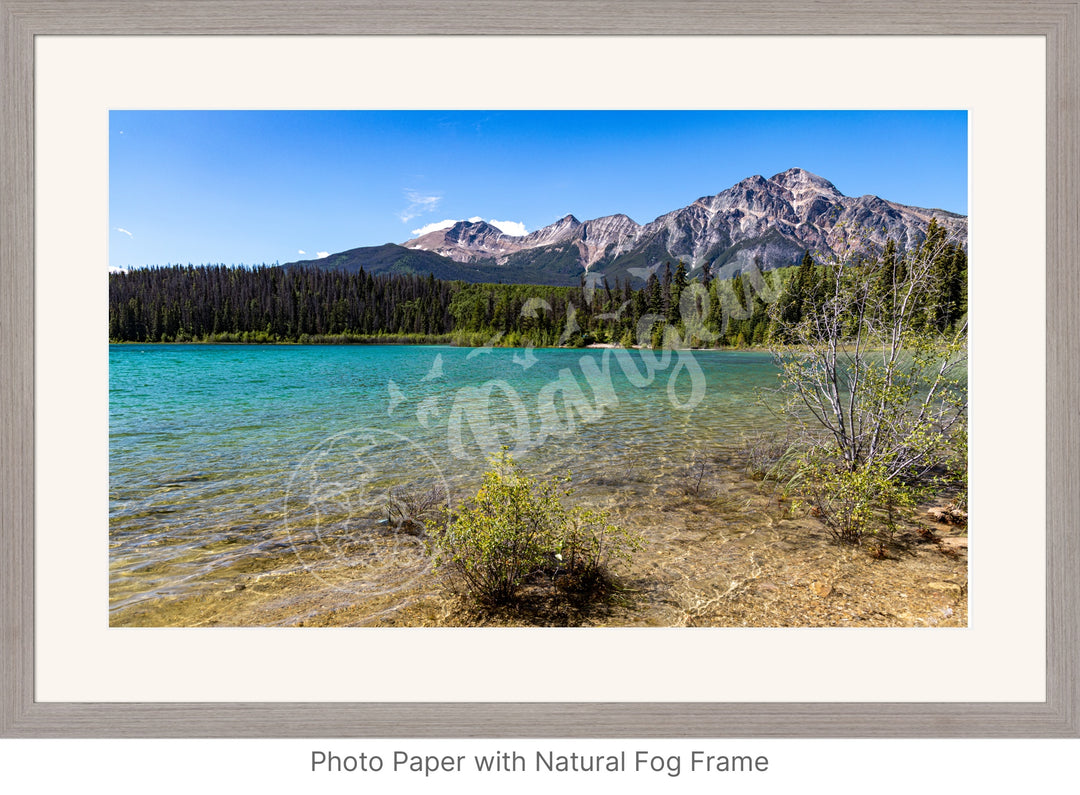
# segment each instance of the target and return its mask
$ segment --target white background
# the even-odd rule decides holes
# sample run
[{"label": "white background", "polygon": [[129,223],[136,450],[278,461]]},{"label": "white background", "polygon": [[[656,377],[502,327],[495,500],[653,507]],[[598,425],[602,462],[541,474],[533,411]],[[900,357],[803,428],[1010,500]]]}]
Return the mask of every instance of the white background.
[{"label": "white background", "polygon": [[[143,39],[78,37],[37,39],[37,195],[38,675],[40,700],[442,699],[715,700],[1037,700],[1042,699],[1044,346],[1000,319],[1018,312],[1024,329],[1043,327],[1044,112],[1042,42],[1022,38],[597,39]],[[966,630],[447,631],[108,630],[106,611],[107,382],[104,313],[85,296],[105,293],[107,221],[107,108],[469,107],[445,86],[482,83],[488,107],[813,108],[968,108],[971,128],[972,487],[971,627]],[[7,742],[0,745],[4,769],[60,787],[107,779],[164,792],[257,784],[266,791],[442,790],[450,782],[312,777],[306,764],[312,749],[354,754],[358,741]],[[819,782],[835,792],[848,782],[888,792],[906,789],[921,776],[942,777],[935,791],[992,782],[1035,784],[1061,751],[1059,743],[943,741],[752,741],[740,746],[775,757],[771,772],[758,779],[659,779],[625,774],[606,785],[650,792],[669,784],[685,791],[785,791]],[[721,54],[726,63],[755,63],[755,80],[705,96],[684,75],[709,73]],[[572,688],[547,686],[560,643],[573,642],[576,657],[608,659],[601,677],[576,669]],[[810,56],[831,63],[835,81],[796,80]],[[514,788],[597,785],[596,778],[525,779]],[[520,678],[500,676],[483,662],[510,654]],[[506,778],[457,779],[475,790],[504,789]],[[555,88],[585,82],[605,88],[568,94]],[[74,316],[88,332],[72,345],[69,321]],[[411,742],[407,747],[441,754],[445,744]],[[1005,544],[1019,531],[1031,536],[1030,548]],[[430,677],[432,659],[444,666],[444,677]],[[603,743],[572,743],[580,753]],[[508,743],[491,741],[486,750],[507,749]],[[664,676],[678,660],[680,676]],[[684,754],[701,744],[678,743]]]}]

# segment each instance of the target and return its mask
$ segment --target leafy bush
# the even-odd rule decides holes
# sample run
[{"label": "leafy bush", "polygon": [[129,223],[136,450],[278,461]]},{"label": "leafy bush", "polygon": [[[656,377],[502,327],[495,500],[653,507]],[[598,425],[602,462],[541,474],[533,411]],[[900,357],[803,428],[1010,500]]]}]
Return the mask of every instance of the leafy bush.
[{"label": "leafy bush", "polygon": [[611,523],[608,512],[565,507],[561,501],[572,494],[564,485],[569,478],[554,478],[543,482],[522,472],[505,449],[490,458],[491,468],[484,476],[479,491],[443,521],[427,525],[437,550],[436,564],[451,574],[464,591],[483,604],[494,605],[513,602],[527,579],[540,573],[549,574],[542,580],[553,587],[562,579],[563,587],[573,586],[581,590],[594,589],[608,579],[611,565],[630,558],[632,551],[641,547],[641,537]]},{"label": "leafy bush", "polygon": [[609,581],[611,567],[620,562],[629,562],[633,552],[643,548],[643,542],[640,536],[612,523],[608,512],[573,507],[566,515],[562,529],[555,539],[556,574],[563,574],[567,578],[565,587],[571,587],[582,592],[592,592]]},{"label": "leafy bush", "polygon": [[882,464],[865,464],[853,470],[849,469],[823,457],[818,453],[810,453],[799,461],[795,482],[801,482],[801,491],[809,499],[813,513],[821,519],[837,542],[857,544],[874,535],[881,541],[893,535],[900,519],[910,517],[922,491],[916,484],[891,476]]}]

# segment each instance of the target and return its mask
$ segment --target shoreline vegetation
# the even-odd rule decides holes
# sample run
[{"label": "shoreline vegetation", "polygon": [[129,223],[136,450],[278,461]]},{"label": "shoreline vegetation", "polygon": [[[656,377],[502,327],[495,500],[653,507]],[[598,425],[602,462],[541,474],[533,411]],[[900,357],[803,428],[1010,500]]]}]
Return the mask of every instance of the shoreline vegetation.
[{"label": "shoreline vegetation", "polygon": [[[319,573],[281,570],[273,555],[243,561],[203,590],[130,604],[111,613],[110,625],[504,626],[967,626],[967,264],[965,251],[932,222],[924,242],[904,253],[891,241],[877,251],[855,240],[850,255],[818,263],[808,252],[798,266],[764,273],[756,264],[732,279],[690,278],[683,263],[654,270],[643,288],[601,282],[567,288],[449,283],[414,275],[377,277],[304,269],[169,268],[110,275],[110,339],[134,342],[337,344],[449,344],[461,346],[758,350],[771,353],[778,369],[780,431],[693,453],[677,480],[657,478],[648,463],[591,485],[605,490],[605,505],[573,502],[558,480],[544,483],[525,475],[505,456],[495,461],[475,495],[402,494],[383,532],[389,546],[401,532],[427,548],[433,567],[425,576],[383,597],[349,600],[348,590],[327,583],[355,576],[342,561],[320,560]],[[587,578],[575,562],[588,559]],[[443,497],[451,504],[431,515]]]}]

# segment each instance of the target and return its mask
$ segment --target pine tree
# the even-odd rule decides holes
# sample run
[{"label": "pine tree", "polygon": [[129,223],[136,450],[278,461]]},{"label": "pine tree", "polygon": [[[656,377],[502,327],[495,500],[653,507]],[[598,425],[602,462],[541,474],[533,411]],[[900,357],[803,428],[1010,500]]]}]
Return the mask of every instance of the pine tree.
[{"label": "pine tree", "polygon": [[662,293],[660,283],[655,273],[650,273],[644,289],[645,297],[645,307],[648,313],[659,314],[662,308]]},{"label": "pine tree", "polygon": [[668,322],[674,325],[678,324],[681,319],[681,311],[680,304],[682,294],[689,282],[686,267],[681,259],[678,263],[674,277],[670,287],[670,300],[667,315]]},{"label": "pine tree", "polygon": [[661,280],[661,302],[660,313],[666,318],[670,317],[672,298],[672,274],[670,261],[665,263],[663,276]]}]

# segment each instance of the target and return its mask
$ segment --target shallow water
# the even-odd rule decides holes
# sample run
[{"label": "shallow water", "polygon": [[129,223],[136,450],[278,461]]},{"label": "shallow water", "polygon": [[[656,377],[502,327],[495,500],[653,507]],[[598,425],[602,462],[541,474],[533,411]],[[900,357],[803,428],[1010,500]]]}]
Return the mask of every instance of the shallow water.
[{"label": "shallow water", "polygon": [[490,452],[505,444],[528,471],[543,475],[571,472],[578,499],[603,504],[624,483],[643,494],[691,477],[694,455],[736,445],[742,436],[767,427],[774,421],[757,396],[777,383],[769,354],[719,351],[653,352],[649,351],[368,346],[124,345],[110,348],[110,600],[113,611],[149,599],[177,595],[229,581],[229,572],[271,569],[279,573],[345,561],[374,593],[424,562],[414,537],[379,535],[389,518],[389,495],[440,488],[459,497],[476,488]]}]

